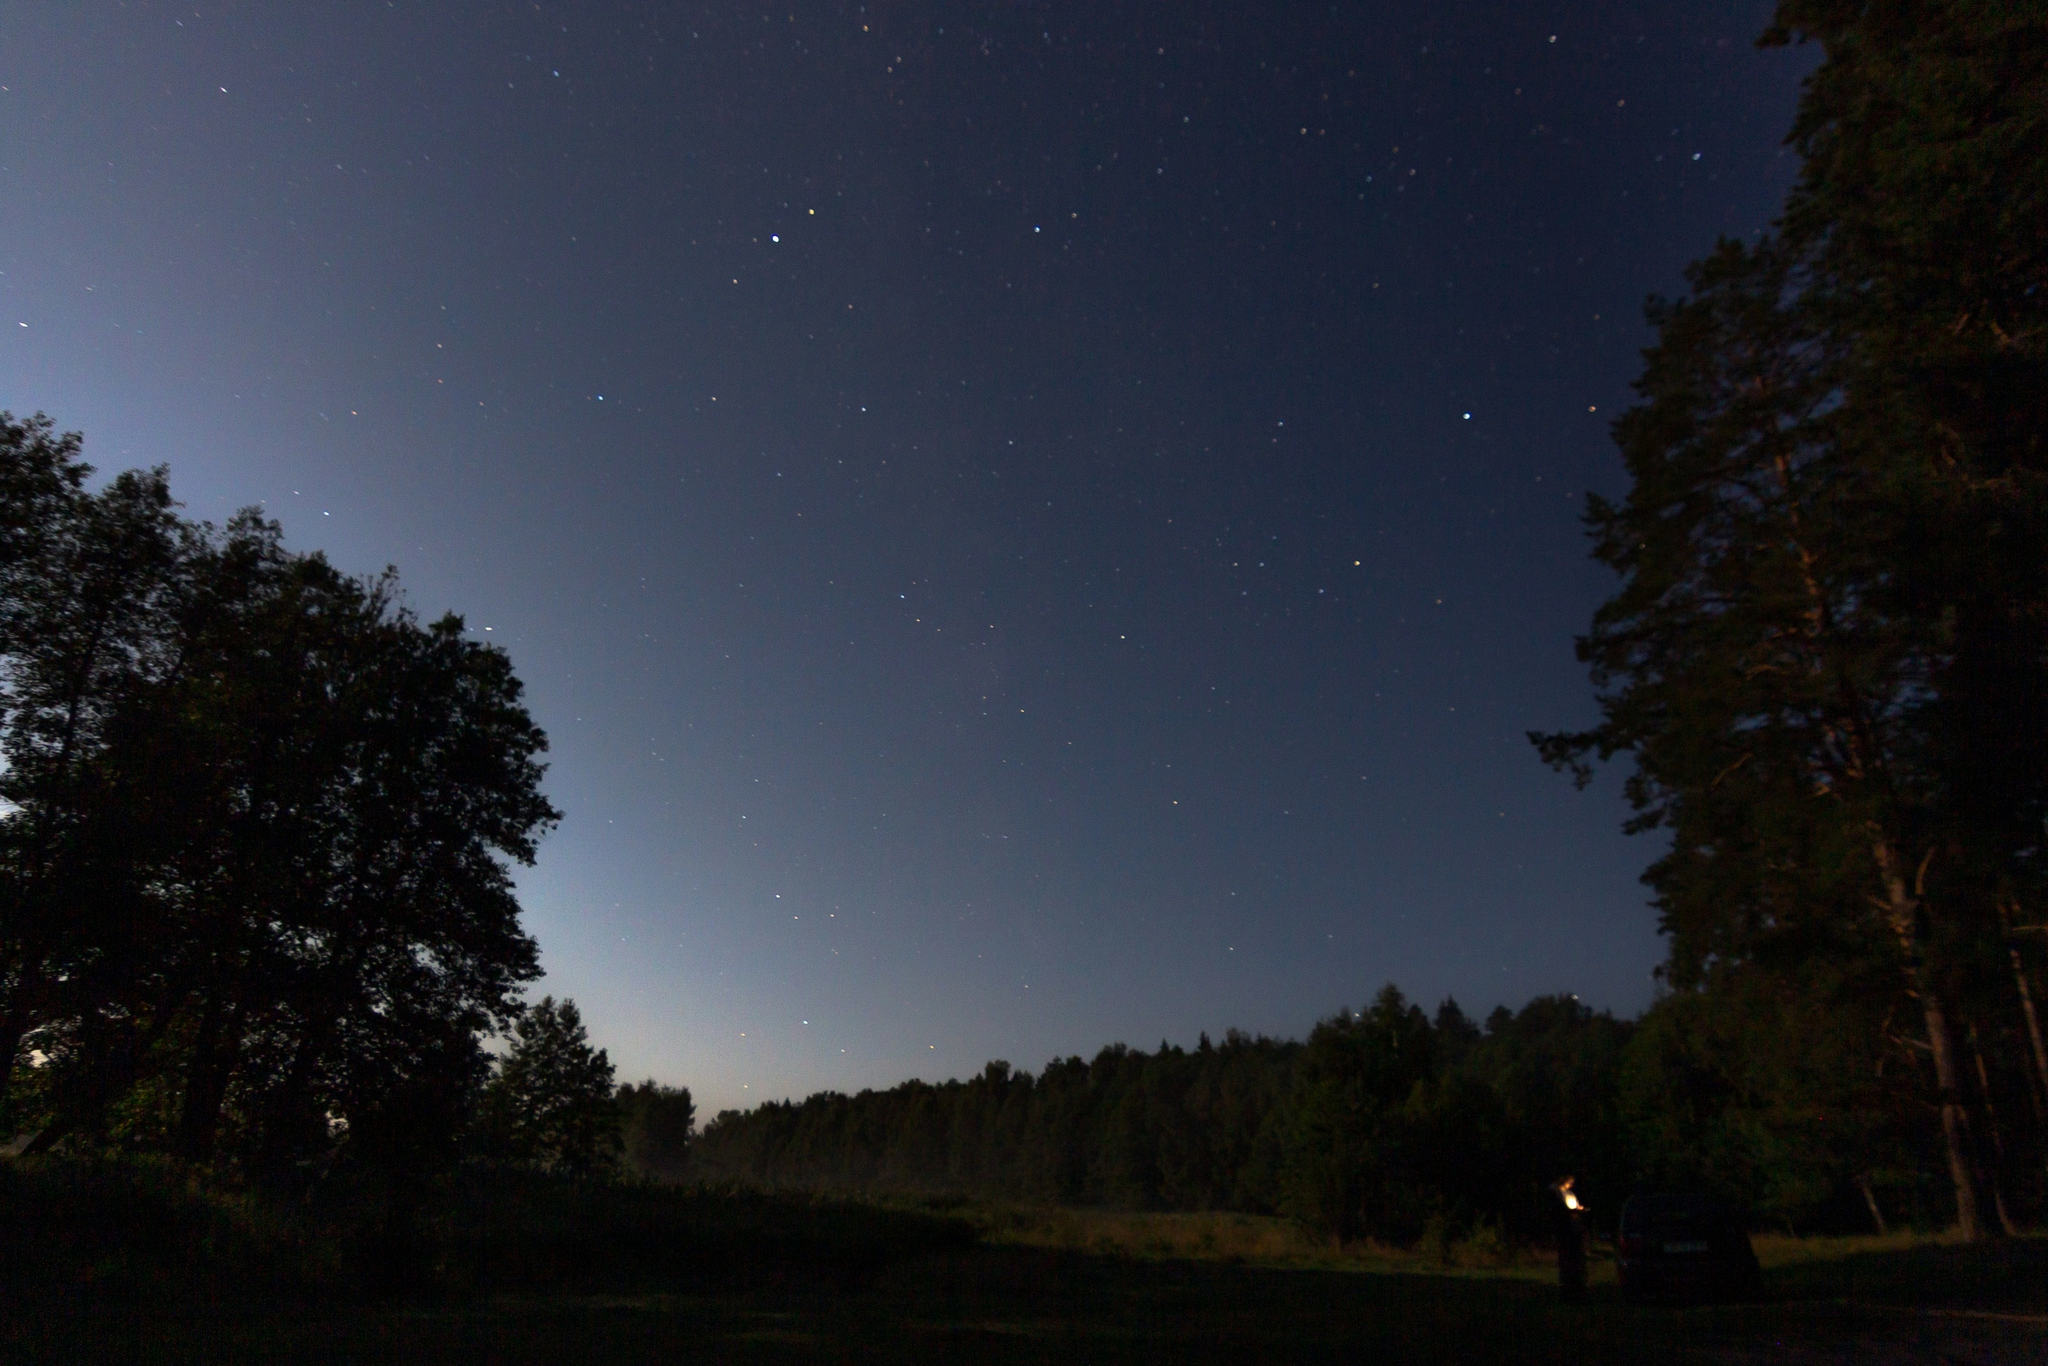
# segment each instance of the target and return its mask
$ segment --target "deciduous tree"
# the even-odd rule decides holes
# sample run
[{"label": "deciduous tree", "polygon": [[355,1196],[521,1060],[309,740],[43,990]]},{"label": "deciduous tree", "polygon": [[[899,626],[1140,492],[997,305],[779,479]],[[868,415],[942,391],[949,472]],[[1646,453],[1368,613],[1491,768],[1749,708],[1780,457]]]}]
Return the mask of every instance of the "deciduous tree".
[{"label": "deciduous tree", "polygon": [[522,1012],[512,1027],[510,1047],[485,1090],[480,1120],[489,1149],[504,1159],[580,1175],[608,1169],[617,1161],[621,1124],[620,1103],[613,1091],[614,1069],[605,1050],[591,1048],[577,1006],[566,998],[558,1003],[549,995]]}]

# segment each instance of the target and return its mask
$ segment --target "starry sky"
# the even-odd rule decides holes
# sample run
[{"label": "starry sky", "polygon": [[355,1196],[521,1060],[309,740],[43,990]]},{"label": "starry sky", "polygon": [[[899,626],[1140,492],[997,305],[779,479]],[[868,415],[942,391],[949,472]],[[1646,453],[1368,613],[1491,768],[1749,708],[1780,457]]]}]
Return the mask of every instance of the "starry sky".
[{"label": "starry sky", "polygon": [[1629,1013],[1651,1000],[1661,943],[1638,876],[1657,846],[1623,836],[1617,783],[1579,792],[1540,764],[1523,734],[1590,722],[1591,693],[1571,643],[1612,583],[1585,555],[1583,495],[1622,486],[1607,427],[1639,365],[1644,296],[1679,290],[1686,261],[1771,221],[1797,165],[1781,144],[1812,52],[1755,50],[1769,3],[915,3],[714,4],[16,4],[0,10],[0,408],[51,413],[104,471],[167,462],[190,515],[215,519],[255,502],[352,571],[396,565],[421,611],[453,609],[510,652],[552,746],[548,791],[567,817],[519,881],[553,994],[573,996],[623,1074],[691,1086],[703,1113],[827,1088],[849,1090],[1238,1028],[1291,1035],[1392,980],[1429,1006],[1452,994],[1474,1014],[1554,991]]}]

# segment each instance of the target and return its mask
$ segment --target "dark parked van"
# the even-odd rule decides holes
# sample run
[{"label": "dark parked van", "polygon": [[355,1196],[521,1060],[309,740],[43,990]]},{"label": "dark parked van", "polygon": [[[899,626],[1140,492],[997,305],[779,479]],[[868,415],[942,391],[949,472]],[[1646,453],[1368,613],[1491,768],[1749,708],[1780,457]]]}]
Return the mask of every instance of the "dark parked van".
[{"label": "dark parked van", "polygon": [[1742,1217],[1732,1206],[1708,1196],[1676,1194],[1637,1194],[1624,1206],[1617,1243],[1618,1272],[1624,1298],[1632,1303],[1659,1297],[1695,1299],[1753,1297],[1760,1291],[1760,1269]]}]

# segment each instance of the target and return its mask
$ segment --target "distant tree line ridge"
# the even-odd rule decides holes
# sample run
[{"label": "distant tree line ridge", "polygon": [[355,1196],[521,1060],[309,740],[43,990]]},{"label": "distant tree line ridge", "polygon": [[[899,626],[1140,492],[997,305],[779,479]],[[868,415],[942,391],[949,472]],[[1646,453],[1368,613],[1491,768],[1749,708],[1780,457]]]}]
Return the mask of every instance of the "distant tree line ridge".
[{"label": "distant tree line ridge", "polygon": [[1572,1174],[1597,1215],[1611,1217],[1630,1188],[1652,1186],[1718,1192],[1780,1227],[1864,1230],[1900,1223],[1943,1226],[1951,1216],[1938,1173],[1940,1146],[1912,1076],[1898,1073],[1859,1092],[1832,1071],[1843,1062],[1795,1003],[1753,1001],[1727,1013],[1691,997],[1668,997],[1634,1022],[1593,1010],[1570,996],[1543,997],[1475,1023],[1448,1000],[1431,1017],[1390,985],[1365,1009],[1323,1019],[1303,1042],[1227,1033],[1221,1041],[1145,1052],[1117,1044],[1093,1057],[1056,1059],[1035,1076],[995,1061],[973,1079],[849,1094],[828,1093],[716,1116],[692,1150],[693,1177],[827,1190],[897,1192],[1156,1210],[1230,1210],[1288,1216],[1340,1239],[1496,1236],[1515,1242],[1546,1234],[1549,1184]]}]

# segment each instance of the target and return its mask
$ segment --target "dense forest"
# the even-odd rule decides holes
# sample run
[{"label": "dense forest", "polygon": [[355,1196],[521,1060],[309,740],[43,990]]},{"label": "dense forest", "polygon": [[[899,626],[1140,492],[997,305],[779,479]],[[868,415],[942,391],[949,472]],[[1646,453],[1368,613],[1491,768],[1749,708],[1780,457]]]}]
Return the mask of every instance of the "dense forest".
[{"label": "dense forest", "polygon": [[1344,1012],[1319,1024],[1305,1043],[1230,1034],[1188,1050],[1165,1045],[1151,1055],[1121,1046],[1052,1062],[1036,1077],[997,1061],[969,1081],[807,1099],[718,1115],[699,1139],[693,1161],[705,1176],[842,1189],[907,1190],[1032,1202],[1290,1214],[1342,1238],[1366,1236],[1407,1244],[1433,1228],[1464,1237],[1484,1226],[1518,1237],[1540,1231],[1548,1211],[1540,1193],[1556,1177],[1575,1173],[1593,1190],[1612,1196],[1626,1181],[1624,1100],[1617,1067],[1633,1029],[1568,997],[1541,998],[1517,1013],[1497,1010],[1483,1030],[1448,1001],[1430,1018],[1390,986],[1363,1012]]},{"label": "dense forest", "polygon": [[[1148,1053],[1119,1046],[1051,1062],[1037,1076],[995,1061],[973,1079],[846,1095],[831,1093],[716,1116],[695,1144],[691,1170],[702,1178],[830,1190],[956,1195],[1018,1202],[1284,1214],[1340,1239],[1539,1238],[1548,1230],[1550,1183],[1572,1174],[1596,1218],[1612,1218],[1628,1190],[1642,1186],[1710,1191],[1736,1201],[1769,1226],[1807,1232],[1946,1226],[1953,1215],[1940,1180],[1940,1139],[1915,1073],[1844,1053],[1817,1012],[1785,996],[1737,1001],[1674,993],[1637,1021],[1622,1021],[1565,996],[1537,998],[1515,1013],[1499,1007],[1479,1026],[1448,1000],[1431,1017],[1390,985],[1365,1009],[1324,1019],[1303,1043],[1230,1033],[1220,1042]],[[2040,1127],[2031,1123],[1999,1132],[2007,1160],[2002,1196],[2016,1216],[2039,1217]],[[2024,1076],[2004,1076],[1990,1105],[2025,1090]]]}]

